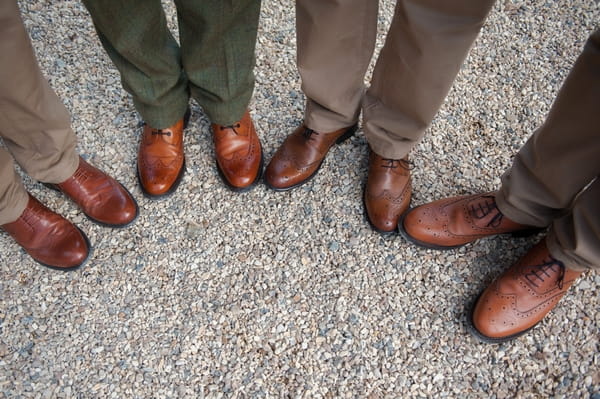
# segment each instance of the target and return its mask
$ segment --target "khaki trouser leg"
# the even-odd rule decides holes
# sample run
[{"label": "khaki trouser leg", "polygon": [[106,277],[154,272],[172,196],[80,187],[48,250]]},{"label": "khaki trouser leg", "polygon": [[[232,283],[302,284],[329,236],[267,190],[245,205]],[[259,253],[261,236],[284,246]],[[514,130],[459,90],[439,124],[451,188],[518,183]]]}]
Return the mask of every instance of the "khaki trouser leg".
[{"label": "khaki trouser leg", "polygon": [[[512,166],[502,177],[502,185],[496,199],[499,209],[509,218],[520,223],[543,227],[552,225],[549,237],[550,250],[558,259],[568,262],[571,268],[599,267],[600,263],[598,256],[600,223],[600,205],[597,181],[590,185],[600,174],[600,114],[598,107],[600,103],[600,29],[592,34],[560,90],[545,122],[524,145],[516,156]],[[567,261],[560,258],[566,253]]]},{"label": "khaki trouser leg", "polygon": [[562,260],[566,267],[575,270],[583,271],[587,269],[600,269],[600,177],[599,177],[577,197],[571,210],[568,214],[554,221],[546,239],[550,253],[557,259]]},{"label": "khaki trouser leg", "polygon": [[[70,126],[70,116],[65,108],[41,73],[27,34],[24,27],[16,1],[12,0],[0,1],[0,54],[5,55],[0,58],[0,134],[6,147],[20,166],[33,178],[40,181],[52,183],[60,183],[70,177],[78,167],[78,156],[75,150],[76,144],[76,137]],[[0,154],[0,224],[16,220],[25,207],[26,192],[14,170],[10,155],[3,150]]]},{"label": "khaki trouser leg", "polygon": [[19,218],[26,206],[28,201],[28,194],[20,178],[14,169],[13,157],[3,148],[0,148],[0,225],[12,222]]},{"label": "khaki trouser leg", "polygon": [[298,69],[302,79],[302,88],[307,98],[305,122],[309,128],[322,132],[328,132],[352,125],[358,120],[360,105],[364,92],[364,76],[373,54],[376,37],[377,27],[378,0],[297,0],[297,59]]},{"label": "khaki trouser leg", "polygon": [[399,159],[405,156],[423,136],[447,94],[485,19],[494,4],[494,0],[398,0],[393,21],[375,68],[371,86],[366,94],[363,106],[363,115],[365,135],[373,151],[386,158]]}]

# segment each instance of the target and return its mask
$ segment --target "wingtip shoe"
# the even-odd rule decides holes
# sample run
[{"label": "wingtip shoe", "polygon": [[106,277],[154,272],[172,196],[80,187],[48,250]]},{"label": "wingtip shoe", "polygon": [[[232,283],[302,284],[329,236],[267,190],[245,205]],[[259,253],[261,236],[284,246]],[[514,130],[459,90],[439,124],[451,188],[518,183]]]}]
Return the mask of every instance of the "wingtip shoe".
[{"label": "wingtip shoe", "polygon": [[326,133],[321,133],[311,129],[302,124],[289,135],[273,156],[266,169],[264,181],[267,186],[276,191],[286,191],[297,187],[307,182],[317,174],[328,152],[333,145],[341,143],[351,137],[357,131],[357,125]]},{"label": "wingtip shoe", "polygon": [[551,256],[544,240],[530,250],[527,254],[495,280],[477,299],[470,316],[469,328],[472,334],[482,342],[491,343],[501,343],[514,339],[530,330],[537,324],[553,309],[576,279],[580,276],[581,272],[567,269],[562,262]]},{"label": "wingtip shoe", "polygon": [[369,158],[369,168],[366,186],[364,192],[363,198],[368,220],[373,229],[383,234],[390,234],[397,230],[399,217],[409,208],[412,188],[409,163],[407,158],[397,160],[393,159],[386,159],[371,151]]},{"label": "wingtip shoe", "polygon": [[182,179],[185,169],[184,138],[183,132],[187,125],[190,115],[189,108],[183,117],[173,125],[163,129],[158,129],[145,124],[143,130],[138,152],[137,169],[137,176],[143,193],[147,198],[156,199],[168,196],[175,191]]},{"label": "wingtip shoe", "polygon": [[489,193],[461,196],[443,199],[413,208],[405,213],[398,224],[399,232],[409,241],[420,246],[433,249],[453,249],[484,237],[509,233],[517,235],[524,235],[538,233],[541,229],[516,223],[502,214],[496,205],[494,191]]},{"label": "wingtip shoe", "polygon": [[217,169],[222,179],[227,186],[234,191],[239,192],[247,191],[254,187],[262,175],[263,163],[262,148],[252,120],[249,112],[247,110],[241,119],[232,125],[224,126],[226,125],[212,124],[213,138]]}]

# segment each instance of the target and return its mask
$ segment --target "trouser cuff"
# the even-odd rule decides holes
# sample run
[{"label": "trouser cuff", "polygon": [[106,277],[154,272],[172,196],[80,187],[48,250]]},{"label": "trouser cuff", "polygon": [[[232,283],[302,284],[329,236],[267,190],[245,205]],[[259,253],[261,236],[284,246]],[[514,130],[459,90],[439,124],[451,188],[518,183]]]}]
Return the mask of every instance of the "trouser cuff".
[{"label": "trouser cuff", "polygon": [[595,265],[578,256],[572,251],[566,250],[562,244],[559,241],[557,236],[551,227],[546,238],[546,244],[551,255],[556,259],[561,261],[565,266],[568,269],[581,272],[593,269],[600,270],[600,265]]},{"label": "trouser cuff", "polygon": [[496,194],[495,199],[496,204],[501,213],[511,220],[517,223],[529,226],[543,228],[548,226],[551,224],[552,220],[545,221],[541,221],[539,217],[535,217],[521,210],[512,204],[510,200],[511,197],[506,187],[502,186]]}]

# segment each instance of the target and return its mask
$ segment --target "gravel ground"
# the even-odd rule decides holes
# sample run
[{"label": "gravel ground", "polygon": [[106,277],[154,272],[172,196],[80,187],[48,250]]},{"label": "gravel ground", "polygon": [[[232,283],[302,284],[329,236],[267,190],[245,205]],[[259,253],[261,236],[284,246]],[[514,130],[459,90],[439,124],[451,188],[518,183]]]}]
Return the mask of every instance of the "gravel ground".
[{"label": "gravel ground", "polygon": [[[165,201],[145,200],[134,178],[139,118],[113,67],[100,45],[83,5],[73,0],[20,1],[42,67],[72,114],[81,154],[128,186],[141,204],[141,216],[132,227],[116,231],[92,224],[69,201],[26,178],[28,189],[47,205],[74,221],[88,234],[95,248],[90,260],[81,270],[64,274],[36,265],[5,233],[0,233],[0,396],[19,398],[393,398],[397,397],[542,398],[600,398],[599,273],[586,273],[548,318],[526,336],[502,345],[479,344],[465,329],[465,313],[474,297],[504,268],[511,264],[539,238],[493,237],[454,251],[440,252],[416,248],[397,236],[385,238],[368,228],[360,199],[366,174],[367,146],[362,133],[332,150],[320,174],[311,183],[291,192],[277,193],[261,185],[247,194],[232,194],[221,182],[214,166],[208,121],[194,103],[192,122],[185,140],[189,168],[177,193]],[[514,154],[542,121],[583,44],[600,19],[598,1],[573,0],[568,2],[499,0],[445,102],[424,139],[413,151],[414,205],[450,195],[495,189]],[[263,6],[257,53],[257,86],[251,107],[267,158],[301,120],[304,100],[296,68],[293,0],[266,0]],[[381,1],[381,45],[395,2]],[[173,4],[165,4],[172,24],[174,20]]]}]

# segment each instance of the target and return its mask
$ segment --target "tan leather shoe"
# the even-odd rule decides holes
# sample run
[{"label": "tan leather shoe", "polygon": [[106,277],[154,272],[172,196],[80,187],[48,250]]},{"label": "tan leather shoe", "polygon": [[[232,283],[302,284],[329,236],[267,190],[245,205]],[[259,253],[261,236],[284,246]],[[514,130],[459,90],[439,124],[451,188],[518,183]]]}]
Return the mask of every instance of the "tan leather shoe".
[{"label": "tan leather shoe", "polygon": [[78,168],[70,178],[59,184],[47,184],[47,186],[59,190],[76,203],[89,219],[99,224],[110,227],[125,227],[134,221],[138,214],[138,207],[136,202],[129,192],[117,181],[100,170],[92,166],[80,157]]},{"label": "tan leather shoe", "polygon": [[277,191],[285,191],[300,186],[314,177],[320,168],[330,148],[335,144],[340,143],[352,136],[357,129],[357,125],[327,133],[320,133],[301,125],[290,135],[286,139],[276,152],[267,167],[265,173],[265,182],[267,186]]},{"label": "tan leather shoe", "polygon": [[155,129],[148,125],[144,125],[138,153],[137,172],[142,191],[147,198],[161,198],[173,193],[179,184],[183,176],[185,168],[185,160],[183,142],[183,132],[189,119],[190,111],[188,110],[184,116],[172,126],[162,129]]},{"label": "tan leather shoe", "polygon": [[498,278],[480,295],[473,309],[470,320],[470,329],[474,336],[484,342],[491,343],[501,343],[515,338],[523,334],[532,328],[538,323],[552,310],[575,280],[580,276],[581,272],[576,271],[565,268],[564,264],[551,256],[543,240],[535,246],[519,261],[506,271]]},{"label": "tan leather shoe", "polygon": [[63,270],[71,270],[80,266],[87,260],[90,250],[89,240],[85,234],[70,222],[61,216],[53,212],[30,195],[27,206],[19,218],[15,221],[1,226],[8,234],[12,236],[15,240],[34,260],[43,265],[51,268]]},{"label": "tan leather shoe", "polygon": [[368,219],[372,227],[377,231],[384,234],[389,234],[396,230],[400,216],[408,209],[411,198],[411,186],[410,167],[407,158],[397,160],[384,158],[371,151],[369,158],[369,167],[367,181],[363,197]]},{"label": "tan leather shoe", "polygon": [[247,110],[241,120],[230,126],[225,126],[216,124],[212,124],[213,138],[215,149],[217,168],[225,184],[234,191],[246,191],[253,187],[261,176],[263,167],[262,148],[249,112]]},{"label": "tan leather shoe", "polygon": [[496,205],[494,192],[462,196],[443,199],[419,206],[408,211],[402,218],[399,224],[400,233],[408,240],[420,246],[435,249],[449,249],[456,248],[484,237],[507,233],[521,236],[536,233],[541,229],[517,223],[509,219],[500,212]]}]

